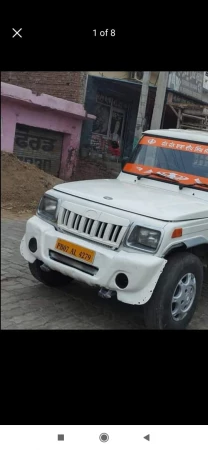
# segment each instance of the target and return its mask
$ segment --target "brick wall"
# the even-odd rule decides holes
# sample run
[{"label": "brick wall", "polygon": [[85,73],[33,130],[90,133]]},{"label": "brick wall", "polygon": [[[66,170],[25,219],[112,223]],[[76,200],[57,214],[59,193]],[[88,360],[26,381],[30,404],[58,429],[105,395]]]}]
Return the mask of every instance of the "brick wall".
[{"label": "brick wall", "polygon": [[118,175],[120,171],[120,166],[118,171],[116,172],[112,170],[112,169],[105,166],[102,162],[96,161],[95,162],[90,160],[86,158],[78,158],[76,167],[76,171],[72,176],[70,180],[71,181],[89,180],[98,179],[115,179]]},{"label": "brick wall", "polygon": [[86,72],[65,72],[46,72],[42,71],[28,72],[27,71],[21,72],[7,71],[9,72],[1,72],[1,81],[7,83],[8,83],[30,89],[34,92],[39,94],[43,93],[51,95],[55,97],[61,98],[78,103],[84,103],[84,99],[86,78]]}]

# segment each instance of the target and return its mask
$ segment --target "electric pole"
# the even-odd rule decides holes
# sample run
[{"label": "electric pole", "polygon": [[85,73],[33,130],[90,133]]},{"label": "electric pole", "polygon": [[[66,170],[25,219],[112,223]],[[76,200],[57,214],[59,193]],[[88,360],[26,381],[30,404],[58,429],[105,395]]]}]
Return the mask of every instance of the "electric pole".
[{"label": "electric pole", "polygon": [[137,143],[142,133],[145,121],[146,108],[147,104],[149,87],[149,84],[151,72],[144,72],[142,86],[138,111],[135,132],[135,139],[136,143]]},{"label": "electric pole", "polygon": [[151,125],[151,129],[160,129],[163,111],[167,85],[168,82],[169,72],[160,72],[159,76],[157,89],[155,101],[152,118]]}]

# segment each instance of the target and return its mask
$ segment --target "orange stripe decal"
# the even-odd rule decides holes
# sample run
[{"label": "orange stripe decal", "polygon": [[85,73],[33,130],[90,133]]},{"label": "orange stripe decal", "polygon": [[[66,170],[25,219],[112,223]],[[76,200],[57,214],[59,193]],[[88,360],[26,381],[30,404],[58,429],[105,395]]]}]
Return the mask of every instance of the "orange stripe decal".
[{"label": "orange stripe decal", "polygon": [[[196,185],[202,183],[208,183],[208,178],[203,177],[180,172],[174,172],[170,170],[166,169],[157,168],[157,167],[150,166],[139,164],[132,163],[128,163],[124,166],[123,171],[126,172],[136,175],[142,174],[143,175],[148,175],[152,173],[156,179],[158,179],[162,180],[162,178],[161,177],[157,177],[156,172],[164,176],[170,177],[170,181],[176,181],[180,182],[184,184],[192,184],[196,183]],[[208,187],[204,187],[202,188],[208,190]]]},{"label": "orange stripe decal", "polygon": [[139,144],[147,145],[150,146],[166,148],[166,149],[179,150],[194,153],[203,154],[208,155],[208,144],[204,145],[202,145],[198,143],[193,143],[184,141],[174,140],[163,138],[159,138],[152,136],[144,136],[139,142]]}]

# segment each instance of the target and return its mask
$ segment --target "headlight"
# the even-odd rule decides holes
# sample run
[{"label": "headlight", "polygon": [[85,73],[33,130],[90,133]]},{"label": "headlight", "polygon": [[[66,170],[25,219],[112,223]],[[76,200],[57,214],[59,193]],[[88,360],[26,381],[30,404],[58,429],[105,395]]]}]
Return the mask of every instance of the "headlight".
[{"label": "headlight", "polygon": [[127,240],[127,245],[141,249],[148,250],[155,250],[158,246],[161,234],[161,232],[159,231],[141,227],[139,226],[135,226]]},{"label": "headlight", "polygon": [[58,199],[55,198],[48,195],[44,195],[40,201],[37,213],[38,213],[38,215],[49,221],[54,222],[56,222],[57,216],[56,212],[57,214]]}]

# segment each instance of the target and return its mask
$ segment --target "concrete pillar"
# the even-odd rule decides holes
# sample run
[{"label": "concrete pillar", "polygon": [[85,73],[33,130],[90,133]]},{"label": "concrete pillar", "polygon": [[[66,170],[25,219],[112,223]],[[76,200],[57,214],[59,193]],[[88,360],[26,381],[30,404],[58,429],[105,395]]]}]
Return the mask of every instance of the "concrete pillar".
[{"label": "concrete pillar", "polygon": [[152,118],[151,125],[151,129],[160,129],[163,111],[167,85],[168,82],[169,72],[160,72],[159,76],[157,89],[155,101]]},{"label": "concrete pillar", "polygon": [[145,121],[146,108],[147,104],[149,87],[149,83],[151,74],[151,72],[144,72],[141,92],[139,105],[137,119],[135,131],[135,142],[139,142],[138,141],[141,136],[143,129]]}]

